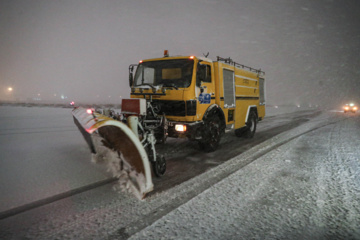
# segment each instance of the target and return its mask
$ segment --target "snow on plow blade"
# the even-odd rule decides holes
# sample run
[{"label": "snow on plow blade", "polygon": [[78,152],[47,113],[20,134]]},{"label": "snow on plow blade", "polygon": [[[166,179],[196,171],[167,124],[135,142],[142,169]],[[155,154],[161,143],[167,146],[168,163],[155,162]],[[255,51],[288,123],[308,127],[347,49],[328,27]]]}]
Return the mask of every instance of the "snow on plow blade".
[{"label": "snow on plow blade", "polygon": [[147,193],[153,190],[153,185],[151,175],[150,164],[146,152],[137,136],[135,135],[127,125],[121,122],[94,112],[87,113],[88,110],[77,106],[72,112],[75,123],[84,137],[90,149],[98,162],[101,159],[107,162],[114,176],[118,177],[122,189],[131,192],[139,199],[143,199]]}]

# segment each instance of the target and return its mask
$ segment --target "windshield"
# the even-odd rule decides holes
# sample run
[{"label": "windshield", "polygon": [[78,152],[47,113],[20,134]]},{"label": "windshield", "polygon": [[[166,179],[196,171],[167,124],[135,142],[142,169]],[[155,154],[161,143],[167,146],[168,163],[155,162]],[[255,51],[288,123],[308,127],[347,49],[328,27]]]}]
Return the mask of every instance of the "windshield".
[{"label": "windshield", "polygon": [[134,82],[135,86],[139,86],[149,84],[153,86],[161,85],[165,87],[185,88],[190,86],[191,82],[192,74],[193,70],[194,60],[190,59],[179,59],[175,60],[165,60],[148,62],[144,62],[139,65],[136,71]]}]

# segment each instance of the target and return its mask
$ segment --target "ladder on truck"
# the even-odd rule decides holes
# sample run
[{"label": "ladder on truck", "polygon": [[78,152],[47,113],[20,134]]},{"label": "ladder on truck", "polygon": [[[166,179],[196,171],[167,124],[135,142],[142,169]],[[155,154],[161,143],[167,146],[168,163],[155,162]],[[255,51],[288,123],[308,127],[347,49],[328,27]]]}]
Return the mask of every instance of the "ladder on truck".
[{"label": "ladder on truck", "polygon": [[256,73],[260,76],[261,75],[265,75],[265,72],[260,69],[256,69],[233,61],[230,57],[228,58],[224,58],[217,56],[217,60],[218,62],[221,61],[227,64],[235,66],[235,67],[240,68],[251,71],[252,72]]}]

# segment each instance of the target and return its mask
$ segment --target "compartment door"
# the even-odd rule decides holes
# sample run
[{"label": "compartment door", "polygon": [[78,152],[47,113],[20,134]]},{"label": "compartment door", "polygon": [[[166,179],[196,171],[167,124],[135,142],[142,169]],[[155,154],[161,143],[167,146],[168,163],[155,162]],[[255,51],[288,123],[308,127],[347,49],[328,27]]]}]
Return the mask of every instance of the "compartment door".
[{"label": "compartment door", "polygon": [[223,80],[224,98],[224,108],[234,108],[235,106],[235,102],[234,75],[234,71],[229,70],[227,69],[223,69]]}]

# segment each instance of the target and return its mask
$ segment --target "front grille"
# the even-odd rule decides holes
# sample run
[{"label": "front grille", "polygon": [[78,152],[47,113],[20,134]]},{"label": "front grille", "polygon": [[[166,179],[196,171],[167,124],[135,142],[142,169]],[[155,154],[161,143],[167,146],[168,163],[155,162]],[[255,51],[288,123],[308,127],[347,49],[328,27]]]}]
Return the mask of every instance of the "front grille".
[{"label": "front grille", "polygon": [[185,101],[178,101],[158,100],[153,100],[152,105],[153,106],[156,113],[159,114],[163,114],[171,116],[185,116],[186,114]]},{"label": "front grille", "polygon": [[157,100],[153,100],[152,102],[152,106],[153,106],[156,113],[159,114],[164,114],[170,116],[192,116],[196,115],[196,100],[181,101]]},{"label": "front grille", "polygon": [[195,116],[196,114],[196,109],[197,111],[196,107],[197,103],[196,100],[189,100],[187,101],[186,102],[186,110],[187,116]]}]

